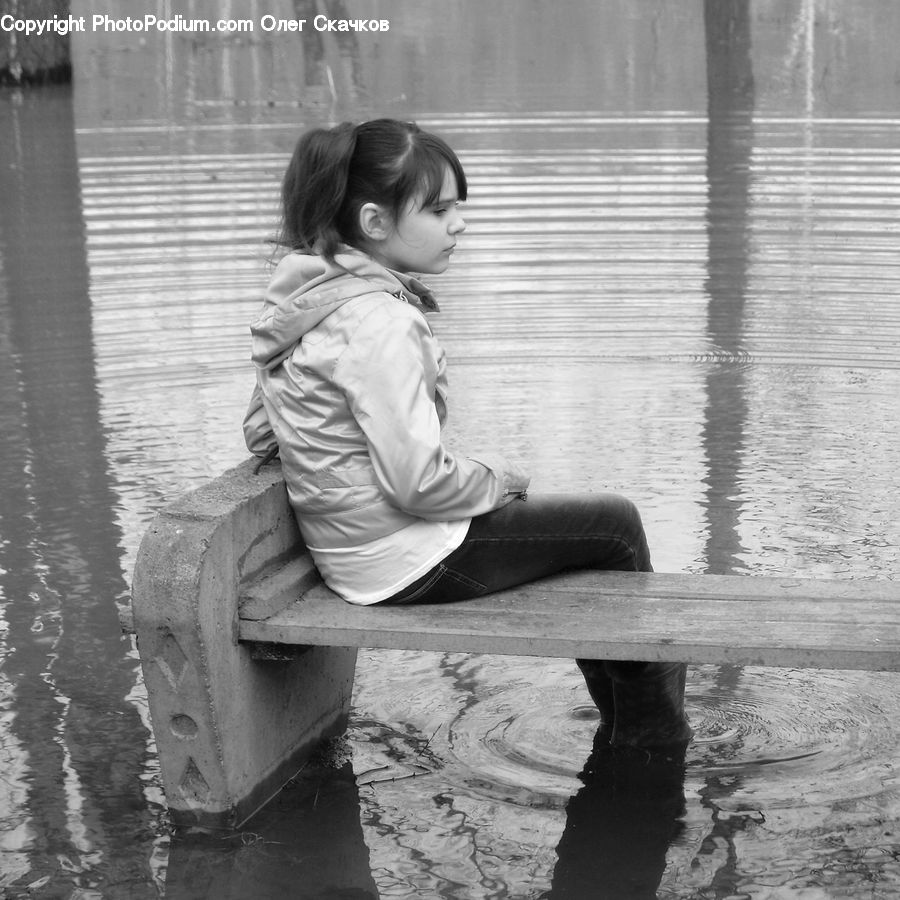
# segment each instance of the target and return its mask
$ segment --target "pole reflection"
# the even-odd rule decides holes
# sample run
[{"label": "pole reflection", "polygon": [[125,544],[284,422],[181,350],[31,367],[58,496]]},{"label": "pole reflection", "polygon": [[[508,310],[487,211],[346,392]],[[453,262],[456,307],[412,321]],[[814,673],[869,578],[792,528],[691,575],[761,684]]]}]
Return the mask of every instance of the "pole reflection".
[{"label": "pole reflection", "polygon": [[[706,213],[708,242],[707,335],[713,353],[705,383],[707,401],[702,433],[707,466],[705,501],[708,528],[706,544],[707,572],[727,575],[743,570],[740,518],[743,504],[741,480],[745,431],[749,413],[744,322],[751,252],[750,210],[751,172],[754,131],[755,86],[752,67],[750,0],[704,0],[708,100],[707,163],[708,204]],[[700,853],[719,840],[729,848],[713,878],[716,886],[733,882],[737,854],[734,849],[734,831],[727,820],[720,823],[717,799],[740,790],[740,778],[722,779],[710,774],[699,793],[702,805],[710,811],[711,825]],[[741,667],[720,666],[715,676],[718,697],[732,697],[744,671]]]},{"label": "pole reflection", "polygon": [[6,699],[10,712],[3,725],[23,756],[20,762],[28,825],[19,850],[31,858],[31,881],[53,860],[77,878],[86,866],[102,861],[116,877],[133,864],[135,840],[148,839],[150,818],[140,783],[147,756],[147,733],[129,696],[135,684],[135,665],[118,624],[116,602],[127,590],[119,563],[121,532],[115,520],[116,501],[107,468],[94,365],[86,252],[70,89],[53,87],[36,93],[6,94],[0,103],[0,194],[5,202],[0,229],[0,255],[4,285],[0,329],[8,354],[0,371],[0,611],[8,623],[1,658]]},{"label": "pole reflection", "polygon": [[707,310],[707,336],[712,354],[705,386],[707,401],[701,435],[707,463],[705,503],[708,526],[706,548],[707,572],[725,575],[742,567],[739,522],[741,510],[741,473],[744,433],[748,412],[745,378],[744,313],[750,254],[749,210],[753,132],[754,86],[751,62],[749,0],[706,0],[704,7],[706,42],[708,99],[707,160],[708,201],[706,214],[708,243]]}]

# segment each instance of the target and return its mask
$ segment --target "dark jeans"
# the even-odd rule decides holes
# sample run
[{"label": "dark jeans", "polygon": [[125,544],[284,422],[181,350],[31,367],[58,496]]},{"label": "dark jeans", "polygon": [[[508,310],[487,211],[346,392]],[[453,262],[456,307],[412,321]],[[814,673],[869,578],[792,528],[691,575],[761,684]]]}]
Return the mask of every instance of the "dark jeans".
[{"label": "dark jeans", "polygon": [[652,571],[648,546],[638,510],[630,500],[615,494],[537,494],[514,500],[502,508],[474,518],[464,543],[425,575],[384,602],[393,604],[416,603],[440,603],[464,600],[532,581],[548,575],[571,569],[609,569],[633,571]]},{"label": "dark jeans", "polygon": [[[538,495],[516,500],[499,509],[473,519],[464,543],[424,576],[384,602],[393,604],[440,603],[466,600],[570,569],[597,569],[652,572],[648,546],[639,513],[633,503],[623,497],[606,493],[577,495]],[[612,744],[683,750],[692,733],[684,712],[685,664],[620,660],[577,659],[577,663]]]}]

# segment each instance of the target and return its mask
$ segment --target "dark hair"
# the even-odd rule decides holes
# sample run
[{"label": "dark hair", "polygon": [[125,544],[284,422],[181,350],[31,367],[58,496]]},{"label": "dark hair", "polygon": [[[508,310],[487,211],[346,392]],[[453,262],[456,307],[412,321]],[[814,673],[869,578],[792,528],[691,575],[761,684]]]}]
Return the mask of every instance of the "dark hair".
[{"label": "dark hair", "polygon": [[425,207],[439,198],[448,166],[455,177],[459,199],[464,200],[467,194],[467,183],[463,169],[455,153],[441,138],[422,130],[414,123],[388,119],[376,119],[357,125],[344,123],[329,129],[319,128],[304,133],[298,141],[282,183],[282,227],[278,243],[290,249],[318,253],[332,260],[341,242],[359,247],[363,240],[359,227],[359,209],[370,201],[387,208],[395,220],[411,199],[421,192]]}]

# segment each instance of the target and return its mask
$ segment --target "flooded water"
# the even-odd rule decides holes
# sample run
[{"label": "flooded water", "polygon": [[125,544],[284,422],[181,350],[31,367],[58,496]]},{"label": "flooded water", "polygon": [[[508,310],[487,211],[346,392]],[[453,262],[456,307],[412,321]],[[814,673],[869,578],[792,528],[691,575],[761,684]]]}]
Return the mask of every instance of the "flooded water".
[{"label": "flooded water", "polygon": [[[536,490],[617,489],[641,505],[657,570],[895,580],[900,560],[900,68],[900,8],[890,0],[666,0],[435,2],[273,2],[280,15],[387,18],[389,32],[226,35],[94,33],[73,36],[74,89],[0,93],[0,897],[9,898],[647,898],[886,898],[900,896],[900,674],[695,666],[688,675],[688,710],[698,735],[683,766],[635,772],[591,749],[597,718],[571,661],[361,651],[350,730],[328,779],[298,782],[241,833],[194,839],[169,828],[136,654],[118,624],[141,534],[163,503],[246,457],[239,426],[252,381],[247,330],[265,284],[280,173],[301,128],[382,114],[414,118],[456,146],[470,177],[466,236],[449,272],[433,281],[444,311],[432,321],[451,359],[451,444],[474,451],[500,449],[528,463]],[[225,5],[191,0],[183,14],[217,18]],[[73,3],[74,14],[113,11],[112,2]],[[258,23],[271,9],[255,1],[240,10]]]}]

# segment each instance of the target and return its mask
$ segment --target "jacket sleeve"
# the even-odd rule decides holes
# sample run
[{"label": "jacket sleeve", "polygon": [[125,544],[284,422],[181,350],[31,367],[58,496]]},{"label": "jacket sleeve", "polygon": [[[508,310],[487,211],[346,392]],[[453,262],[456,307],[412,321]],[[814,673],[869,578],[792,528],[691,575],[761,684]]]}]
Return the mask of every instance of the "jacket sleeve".
[{"label": "jacket sleeve", "polygon": [[450,453],[443,445],[437,403],[437,379],[444,356],[422,314],[407,305],[391,303],[369,315],[361,324],[338,363],[334,374],[366,439],[376,477],[389,502],[411,515],[434,520],[450,520],[482,514],[505,504],[527,489],[529,478],[520,467],[502,457],[484,457],[484,462]]},{"label": "jacket sleeve", "polygon": [[258,456],[266,456],[271,449],[276,445],[276,439],[263,404],[261,389],[257,383],[253,390],[248,408],[244,418],[243,429],[246,444],[251,453]]}]

